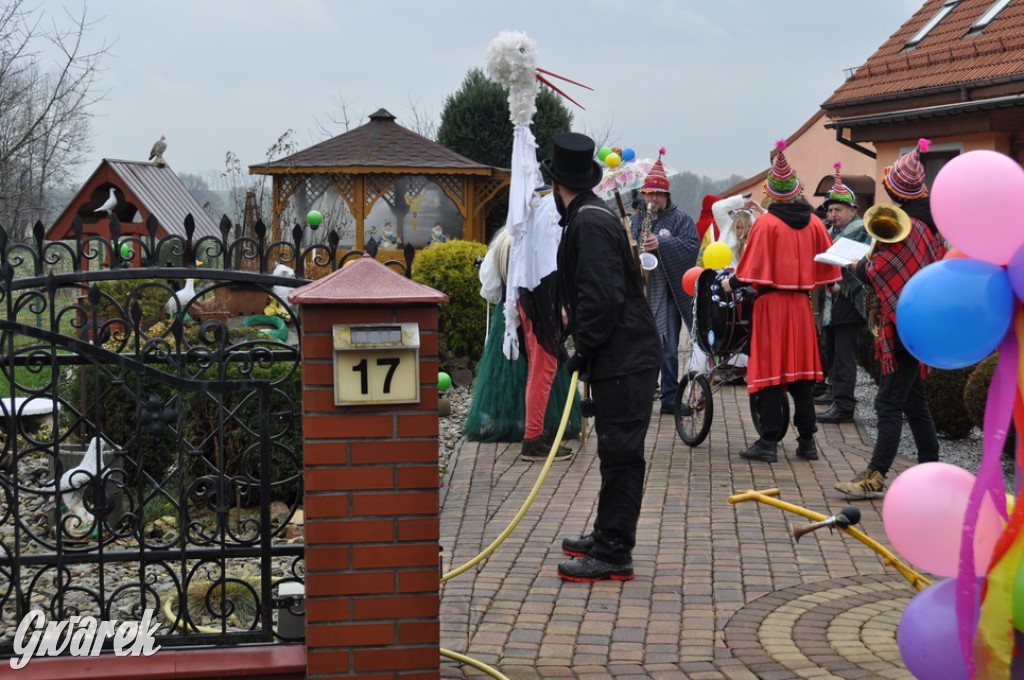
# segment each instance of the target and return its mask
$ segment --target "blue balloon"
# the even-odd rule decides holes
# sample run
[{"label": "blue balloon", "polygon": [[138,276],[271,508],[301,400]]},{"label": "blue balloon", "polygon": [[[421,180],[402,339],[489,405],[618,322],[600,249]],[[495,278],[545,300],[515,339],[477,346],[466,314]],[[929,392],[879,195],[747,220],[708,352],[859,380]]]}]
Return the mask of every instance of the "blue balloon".
[{"label": "blue balloon", "polygon": [[900,295],[896,311],[896,326],[901,340],[909,352],[921,362],[937,368],[952,369],[970,366],[989,356],[1008,332],[1012,321],[1014,296],[1006,270],[996,264],[968,258],[953,258],[932,263],[914,274],[905,285]]},{"label": "blue balloon", "polygon": [[634,160],[636,156],[635,151],[631,148],[624,148],[621,157],[621,161],[628,162]]}]

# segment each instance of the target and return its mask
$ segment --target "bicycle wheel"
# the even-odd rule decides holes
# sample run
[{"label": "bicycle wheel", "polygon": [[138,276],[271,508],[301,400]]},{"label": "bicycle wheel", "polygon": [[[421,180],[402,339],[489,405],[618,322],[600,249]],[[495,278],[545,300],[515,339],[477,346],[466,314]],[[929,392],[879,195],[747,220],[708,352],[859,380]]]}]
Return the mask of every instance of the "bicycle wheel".
[{"label": "bicycle wheel", "polygon": [[[788,430],[790,419],[790,398],[788,394],[782,394],[783,398],[779,402],[779,407],[781,411],[782,432],[772,434],[771,440],[780,441],[785,435]],[[753,424],[759,436],[765,436],[762,428],[759,403],[762,392],[755,392],[750,394],[750,411]]]},{"label": "bicycle wheel", "polygon": [[713,416],[713,399],[710,385],[705,375],[691,370],[680,379],[676,397],[674,417],[677,432],[682,440],[691,447],[697,446],[702,443],[709,433]]}]

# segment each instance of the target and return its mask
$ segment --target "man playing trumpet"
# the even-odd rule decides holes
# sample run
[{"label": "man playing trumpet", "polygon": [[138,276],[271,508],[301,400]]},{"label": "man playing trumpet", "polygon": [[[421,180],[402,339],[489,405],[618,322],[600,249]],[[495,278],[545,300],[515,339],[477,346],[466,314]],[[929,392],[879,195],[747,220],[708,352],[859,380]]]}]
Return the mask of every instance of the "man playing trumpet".
[{"label": "man playing trumpet", "polygon": [[916,148],[883,170],[882,183],[888,194],[898,206],[886,206],[898,221],[904,222],[907,236],[896,242],[875,241],[873,256],[850,264],[849,269],[877,292],[879,308],[875,353],[881,363],[881,375],[874,404],[877,417],[877,438],[868,467],[849,482],[837,484],[835,488],[851,499],[883,497],[885,478],[898,452],[904,413],[918,451],[918,463],[938,460],[939,447],[937,435],[925,393],[924,377],[928,369],[909,353],[900,341],[895,324],[896,306],[904,285],[920,269],[944,257],[946,246],[932,219],[928,192],[924,182],[925,174],[919,154],[928,150],[929,140],[921,139]]},{"label": "man playing trumpet", "polygon": [[[641,209],[631,217],[631,227],[634,239],[645,253],[655,255],[657,259],[654,268],[647,271],[647,297],[658,328],[663,350],[660,384],[661,414],[673,414],[679,374],[678,351],[682,321],[692,331],[692,297],[682,290],[682,275],[695,265],[699,246],[696,227],[692,218],[672,203],[669,182],[661,158],[665,151],[661,149],[657,160],[650,170],[640,191]],[[650,233],[645,234],[644,223],[649,219]]]}]

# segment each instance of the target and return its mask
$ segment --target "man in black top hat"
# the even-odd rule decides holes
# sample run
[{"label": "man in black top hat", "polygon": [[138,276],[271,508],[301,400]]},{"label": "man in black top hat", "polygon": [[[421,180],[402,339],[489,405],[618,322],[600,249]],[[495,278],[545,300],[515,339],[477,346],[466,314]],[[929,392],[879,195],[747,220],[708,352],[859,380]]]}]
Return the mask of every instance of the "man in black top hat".
[{"label": "man in black top hat", "polygon": [[563,334],[572,336],[575,351],[566,364],[570,373],[577,371],[590,385],[595,407],[595,426],[602,481],[596,517],[591,534],[563,540],[562,550],[575,558],[559,563],[558,574],[571,581],[626,580],[633,578],[631,551],[634,546],[645,477],[644,440],[651,416],[651,395],[655,387],[662,355],[658,331],[643,291],[641,278],[623,225],[592,191],[601,178],[601,168],[594,160],[594,141],[579,133],[561,133],[554,138],[553,160],[542,162],[542,169],[549,176],[564,230],[558,250],[558,291],[566,322]]}]

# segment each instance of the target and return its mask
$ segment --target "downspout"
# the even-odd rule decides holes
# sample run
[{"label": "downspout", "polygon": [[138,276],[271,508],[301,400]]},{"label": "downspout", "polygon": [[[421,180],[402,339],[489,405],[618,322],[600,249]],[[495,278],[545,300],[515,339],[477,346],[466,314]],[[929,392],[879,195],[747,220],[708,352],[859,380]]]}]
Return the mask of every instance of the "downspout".
[{"label": "downspout", "polygon": [[836,127],[836,140],[840,143],[859,152],[873,159],[876,159],[876,153],[856,143],[846,139],[842,134],[842,128]]}]

